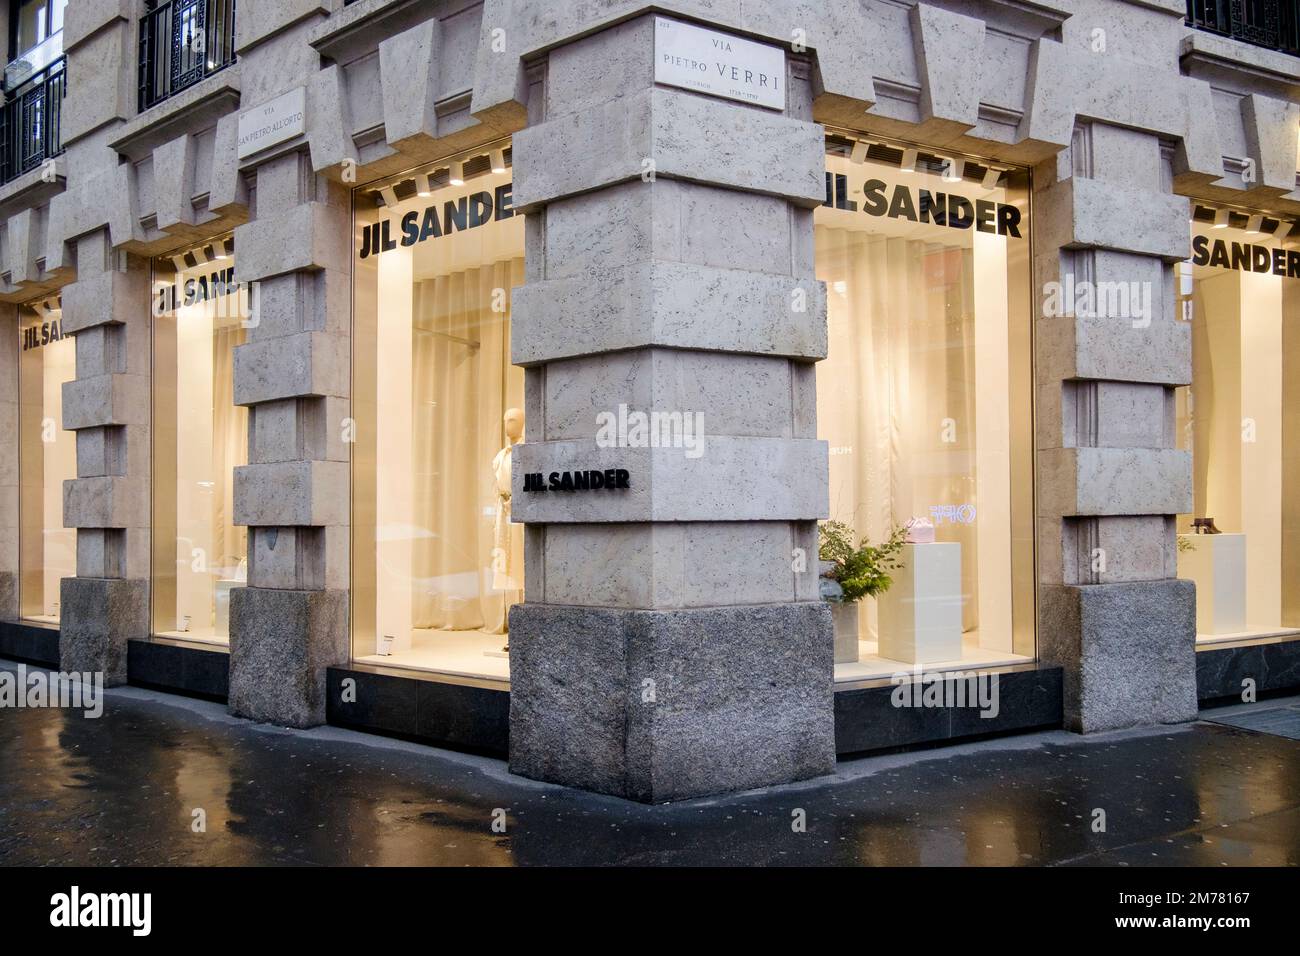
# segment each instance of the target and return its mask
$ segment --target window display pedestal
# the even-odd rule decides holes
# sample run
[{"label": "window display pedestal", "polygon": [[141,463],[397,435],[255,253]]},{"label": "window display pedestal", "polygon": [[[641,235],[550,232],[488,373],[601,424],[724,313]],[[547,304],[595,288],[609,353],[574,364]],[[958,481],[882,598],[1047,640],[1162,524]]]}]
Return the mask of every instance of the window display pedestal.
[{"label": "window display pedestal", "polygon": [[857,602],[827,602],[831,608],[834,638],[834,660],[836,664],[857,662],[859,658],[859,608]]},{"label": "window display pedestal", "polygon": [[230,593],[233,588],[245,586],[247,581],[220,579],[216,582],[215,593],[215,634],[223,636],[229,634],[229,621]]},{"label": "window display pedestal", "polygon": [[1246,632],[1246,535],[1238,533],[1182,534],[1177,537],[1192,543],[1192,549],[1177,554],[1178,576],[1196,584],[1196,621],[1198,634],[1210,635]]},{"label": "window display pedestal", "polygon": [[905,544],[900,555],[900,568],[894,573],[892,586],[878,597],[879,653],[882,657],[914,664],[920,664],[954,660],[962,658],[961,545],[955,542],[935,542],[922,544]]}]

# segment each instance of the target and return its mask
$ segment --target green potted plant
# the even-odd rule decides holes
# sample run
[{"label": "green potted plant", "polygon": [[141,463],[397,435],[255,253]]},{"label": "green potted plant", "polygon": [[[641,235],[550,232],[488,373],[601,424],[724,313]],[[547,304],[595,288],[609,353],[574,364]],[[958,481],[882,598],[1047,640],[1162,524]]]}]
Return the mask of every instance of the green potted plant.
[{"label": "green potted plant", "polygon": [[905,527],[894,527],[882,543],[873,544],[864,536],[856,541],[853,529],[838,520],[819,524],[819,553],[823,597],[831,604],[834,626],[836,663],[854,662],[858,660],[858,602],[864,597],[874,597],[886,591],[893,582],[890,572],[898,570],[907,532]]}]

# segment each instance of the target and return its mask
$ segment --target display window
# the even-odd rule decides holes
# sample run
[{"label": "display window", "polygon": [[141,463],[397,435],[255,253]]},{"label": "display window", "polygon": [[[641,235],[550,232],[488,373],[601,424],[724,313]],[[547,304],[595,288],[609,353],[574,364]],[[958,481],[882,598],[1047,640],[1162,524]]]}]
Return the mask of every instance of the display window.
[{"label": "display window", "polygon": [[[922,149],[832,134],[827,141],[826,203],[815,212],[816,273],[828,285],[828,358],[817,366],[818,435],[829,443],[830,510],[842,546],[889,545],[886,557],[866,555],[867,566],[888,576],[863,592],[829,590],[836,630],[836,680],[880,678],[900,672],[1014,664],[1034,657],[1034,546],[1032,369],[1028,173],[962,157],[933,155]],[[837,572],[823,526],[823,574],[834,578]]]},{"label": "display window", "polygon": [[510,522],[511,446],[524,439],[523,372],[510,364],[510,290],[524,282],[524,222],[512,208],[509,147],[504,144],[450,159],[355,191],[353,375],[352,642],[355,660],[490,680],[508,680],[508,611],[523,595],[523,528]]},{"label": "display window", "polygon": [[53,625],[59,623],[61,578],[76,575],[76,531],[63,524],[63,482],[76,477],[76,435],[62,428],[62,386],[75,378],[75,343],[72,335],[63,335],[61,301],[56,297],[19,307],[19,430],[18,441],[19,485],[20,617]]},{"label": "display window", "polygon": [[1181,319],[1192,328],[1192,384],[1176,390],[1178,446],[1192,455],[1194,513],[1178,516],[1178,576],[1196,582],[1198,642],[1210,642],[1300,634],[1300,405],[1300,242],[1290,236],[1291,222],[1262,215],[1198,206],[1191,224],[1192,257],[1175,268]]},{"label": "display window", "polygon": [[223,644],[229,641],[230,591],[247,582],[247,530],[233,523],[233,469],[247,462],[248,409],[234,405],[234,350],[246,340],[251,319],[248,288],[237,280],[233,241],[228,235],[173,256],[154,259],[152,288],[153,368],[153,543],[152,632],[157,636]]}]

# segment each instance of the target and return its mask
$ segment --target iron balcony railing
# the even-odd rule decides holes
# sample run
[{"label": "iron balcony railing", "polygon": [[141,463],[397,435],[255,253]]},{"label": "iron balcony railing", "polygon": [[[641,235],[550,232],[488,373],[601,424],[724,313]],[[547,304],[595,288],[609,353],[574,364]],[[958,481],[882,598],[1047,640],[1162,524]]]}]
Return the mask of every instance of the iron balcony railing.
[{"label": "iron balcony railing", "polygon": [[144,111],[235,62],[235,0],[170,0],[160,3],[154,1],[140,23],[139,73],[139,110]]},{"label": "iron balcony railing", "polygon": [[29,78],[7,95],[0,111],[0,182],[6,183],[39,166],[44,160],[62,153],[60,122],[66,87],[66,58],[60,57],[44,69]]},{"label": "iron balcony railing", "polygon": [[1300,56],[1300,0],[1187,0],[1187,23],[1191,26],[1262,47]]}]

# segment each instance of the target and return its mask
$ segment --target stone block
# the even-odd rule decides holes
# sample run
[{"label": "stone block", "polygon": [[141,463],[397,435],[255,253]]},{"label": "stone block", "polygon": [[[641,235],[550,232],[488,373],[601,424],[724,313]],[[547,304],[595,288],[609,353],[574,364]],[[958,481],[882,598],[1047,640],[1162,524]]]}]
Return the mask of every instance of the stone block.
[{"label": "stone block", "polygon": [[525,604],[510,609],[512,669],[510,728],[510,771],[527,777],[655,803],[791,782],[833,772],[835,757],[832,698],[833,642],[830,610],[822,601],[670,611],[638,611]]},{"label": "stone block", "polygon": [[[783,358],[716,352],[699,352],[655,348],[608,353],[597,358],[582,358],[553,361],[544,368],[544,420],[530,418],[527,436],[533,440],[593,439],[607,416],[658,410],[701,415],[703,434],[766,437],[803,437],[795,435],[796,405],[806,386],[796,369],[803,367]],[[734,401],[742,393],[746,401]]]},{"label": "stone block", "polygon": [[144,476],[100,476],[68,479],[63,482],[63,521],[66,528],[117,528],[145,527],[148,523],[148,482]]},{"label": "stone block", "polygon": [[1186,513],[1192,510],[1192,482],[1190,452],[1174,449],[1080,447],[1041,450],[1039,454],[1039,513],[1043,515],[1154,515]]},{"label": "stone block", "polygon": [[233,715],[290,727],[310,727],[325,723],[326,668],[344,663],[348,658],[348,596],[346,591],[273,590],[243,587],[231,590],[230,623],[229,708]]},{"label": "stone block", "polygon": [[[677,447],[598,447],[594,439],[520,444],[514,447],[512,475],[513,521],[528,523],[584,523],[658,521],[810,521],[828,516],[828,446],[821,440],[706,436],[700,456],[688,457],[686,449]],[[627,487],[578,491],[523,491],[524,474],[540,473],[548,486],[550,474],[574,471],[602,471],[620,469],[628,471]]]},{"label": "stone block", "polygon": [[441,46],[441,31],[439,18],[433,17],[407,30],[382,40],[378,44],[385,138],[389,145],[398,150],[409,147],[416,140],[432,141],[438,135],[438,121],[436,103],[440,92],[439,73]]},{"label": "stone block", "polygon": [[516,209],[525,213],[555,200],[638,178],[652,170],[655,176],[689,180],[782,197],[811,208],[824,201],[824,132],[819,125],[682,92],[655,88],[520,130],[514,141],[515,168],[513,197]]},{"label": "stone block", "polygon": [[9,621],[19,619],[19,576],[17,570],[0,570],[0,620]]},{"label": "stone block", "polygon": [[237,346],[234,351],[234,402],[238,405],[248,405],[291,398],[318,396],[348,396],[350,383],[349,342],[345,337],[328,333],[305,331],[277,337],[258,339]]},{"label": "stone block", "polygon": [[912,35],[917,67],[922,79],[920,110],[922,121],[944,121],[947,128],[962,132],[976,126],[982,89],[983,49],[986,25],[983,20],[953,12],[926,3],[919,3],[911,8]]},{"label": "stone block", "polygon": [[110,270],[80,278],[62,289],[63,309],[62,331],[64,335],[107,324],[121,324],[141,314],[150,300],[148,268],[137,268],[124,271]]},{"label": "stone block", "polygon": [[149,592],[147,579],[120,579],[68,577],[61,580],[60,669],[64,671],[103,672],[105,686],[119,686],[127,681],[127,640],[148,638],[149,632]]},{"label": "stone block", "polygon": [[[618,525],[548,524],[540,563],[530,566],[529,575],[539,577],[529,599],[538,603],[649,609],[810,600],[817,599],[815,541],[806,539],[804,522],[643,522]],[[794,548],[804,547],[808,570],[801,573],[794,569]]]},{"label": "stone block", "polygon": [[815,360],[826,356],[827,339],[825,287],[821,281],[666,262],[652,262],[612,269],[599,275],[532,282],[513,291],[512,363],[525,366],[569,357],[652,346],[776,355]]},{"label": "stone block", "polygon": [[637,180],[596,192],[554,201],[547,208],[545,235],[546,278],[557,279],[623,268],[629,264],[660,260],[724,269],[738,269],[775,275],[791,275],[793,231],[807,224],[793,222],[789,203],[777,197],[754,194],[665,178],[648,183]]},{"label": "stone block", "polygon": [[1296,146],[1300,125],[1300,103],[1270,98],[1258,93],[1251,93],[1241,100],[1242,117],[1249,155],[1255,164],[1257,184],[1289,194],[1296,189]]},{"label": "stone block", "polygon": [[347,209],[319,202],[306,202],[237,227],[235,231],[235,246],[238,251],[240,281],[254,282],[296,271],[330,268],[348,269],[351,259],[349,214]]},{"label": "stone block", "polygon": [[234,469],[234,523],[238,525],[271,527],[340,525],[349,522],[348,462],[324,461],[288,461],[238,466]]},{"label": "stone block", "polygon": [[62,427],[70,431],[107,426],[148,425],[150,417],[149,379],[145,376],[132,374],[103,374],[66,381],[62,387]]},{"label": "stone block", "polygon": [[1067,728],[1086,733],[1140,725],[1189,721],[1197,716],[1195,629],[1195,587],[1190,581],[1170,580],[1154,582],[1040,588],[1039,653],[1044,663],[1061,666],[1064,671],[1064,707]]}]

